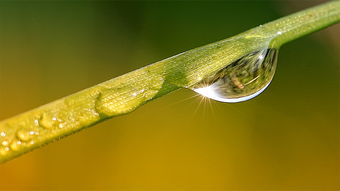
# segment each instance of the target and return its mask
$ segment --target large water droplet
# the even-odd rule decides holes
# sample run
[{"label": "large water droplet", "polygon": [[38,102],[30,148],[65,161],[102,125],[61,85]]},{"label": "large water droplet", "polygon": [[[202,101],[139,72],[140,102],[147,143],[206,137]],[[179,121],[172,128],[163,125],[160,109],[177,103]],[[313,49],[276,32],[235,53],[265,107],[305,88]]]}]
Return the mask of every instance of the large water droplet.
[{"label": "large water droplet", "polygon": [[245,101],[253,98],[258,95],[266,89],[270,83],[274,75],[276,67],[277,55],[278,51],[275,49],[265,49],[263,50],[257,51],[244,56],[221,70],[211,77],[204,79],[199,83],[193,86],[192,89],[196,92],[206,97],[213,99],[217,101],[234,103],[239,102]]},{"label": "large water droplet", "polygon": [[0,147],[0,155],[5,155],[9,150],[10,152],[10,148],[8,147]]}]

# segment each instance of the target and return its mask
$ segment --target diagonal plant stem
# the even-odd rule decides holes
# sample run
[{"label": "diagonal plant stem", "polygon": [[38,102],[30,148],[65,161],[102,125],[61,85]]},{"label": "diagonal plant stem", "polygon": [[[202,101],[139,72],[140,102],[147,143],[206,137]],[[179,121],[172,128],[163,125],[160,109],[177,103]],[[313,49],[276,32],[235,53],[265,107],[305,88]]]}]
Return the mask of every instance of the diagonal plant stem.
[{"label": "diagonal plant stem", "polygon": [[220,70],[244,55],[266,48],[277,48],[288,42],[331,25],[340,21],[340,1],[332,1],[279,19],[252,29],[230,38],[185,52],[134,71],[97,85],[22,114],[13,117],[0,122],[0,162],[4,162],[48,143],[95,124],[108,118],[128,113],[149,101],[181,88],[188,88]]}]

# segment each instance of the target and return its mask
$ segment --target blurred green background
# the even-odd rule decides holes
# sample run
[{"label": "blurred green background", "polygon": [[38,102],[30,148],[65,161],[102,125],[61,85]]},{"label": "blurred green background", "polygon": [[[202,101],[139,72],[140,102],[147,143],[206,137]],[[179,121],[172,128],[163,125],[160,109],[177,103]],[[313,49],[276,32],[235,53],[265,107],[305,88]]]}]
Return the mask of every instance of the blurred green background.
[{"label": "blurred green background", "polygon": [[[149,103],[130,114],[112,119],[27,154],[0,166],[0,190],[217,190],[314,190],[331,191],[340,190],[340,31],[339,24],[287,44],[280,50],[277,73],[270,87],[261,95],[250,101],[234,104],[221,103],[210,100],[205,100],[188,90],[180,90]],[[4,119],[128,72],[192,48],[223,39],[264,23],[324,1],[190,1],[159,2],[63,1],[0,1],[0,118]]]}]

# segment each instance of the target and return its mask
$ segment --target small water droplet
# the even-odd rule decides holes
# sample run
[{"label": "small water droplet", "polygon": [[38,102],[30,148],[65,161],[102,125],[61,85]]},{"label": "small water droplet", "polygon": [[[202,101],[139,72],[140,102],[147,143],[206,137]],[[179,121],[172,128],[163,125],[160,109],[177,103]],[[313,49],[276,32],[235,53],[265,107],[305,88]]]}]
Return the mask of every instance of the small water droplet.
[{"label": "small water droplet", "polygon": [[58,127],[59,122],[56,116],[55,118],[53,115],[53,117],[46,115],[48,114],[43,114],[40,120],[39,121],[39,125],[43,127],[44,128],[49,129],[54,127]]},{"label": "small water droplet", "polygon": [[26,142],[31,140],[34,136],[39,134],[38,132],[30,130],[24,129],[22,129],[18,131],[17,134],[17,138],[22,141]]},{"label": "small water droplet", "polygon": [[1,145],[2,144],[4,146],[8,146],[9,144],[9,142],[7,141],[2,141]]},{"label": "small water droplet", "polygon": [[276,67],[277,55],[278,50],[274,49],[265,49],[263,50],[257,51],[244,56],[226,67],[218,72],[213,76],[203,80],[199,83],[190,88],[194,90],[194,91],[206,97],[213,99],[217,101],[234,103],[244,101],[251,99],[255,97],[265,90],[270,83],[274,75]]},{"label": "small water droplet", "polygon": [[32,135],[38,135],[39,133],[35,131],[30,131],[29,134]]},{"label": "small water droplet", "polygon": [[5,148],[0,148],[0,154],[2,155],[4,155],[8,152],[3,149]]},{"label": "small water droplet", "polygon": [[7,136],[6,135],[6,132],[2,131],[1,133],[0,131],[0,136],[3,137]]},{"label": "small water droplet", "polygon": [[146,91],[145,89],[142,89],[140,90],[133,93],[132,92],[132,96],[135,96],[140,95]]},{"label": "small water droplet", "polygon": [[34,123],[36,126],[39,126],[39,121],[40,120],[36,119],[35,118]]},{"label": "small water droplet", "polygon": [[15,141],[17,140],[13,141],[10,145],[10,148],[15,151],[19,149],[19,148],[22,144],[22,142],[20,141]]},{"label": "small water droplet", "polygon": [[102,117],[100,118],[105,118],[109,116],[112,116],[122,114],[133,111],[135,109],[140,105],[146,101],[152,98],[158,93],[159,89],[159,87],[155,87],[155,89],[149,88],[151,89],[144,89],[136,90],[133,94],[132,92],[131,97],[128,97],[122,101],[113,100],[114,97],[121,99],[120,95],[119,94],[115,95],[115,92],[111,89],[107,91],[103,91],[97,98],[96,102],[95,103],[95,111]]},{"label": "small water droplet", "polygon": [[0,148],[0,153],[1,155],[5,155],[9,150],[9,148],[7,147],[4,147]]}]

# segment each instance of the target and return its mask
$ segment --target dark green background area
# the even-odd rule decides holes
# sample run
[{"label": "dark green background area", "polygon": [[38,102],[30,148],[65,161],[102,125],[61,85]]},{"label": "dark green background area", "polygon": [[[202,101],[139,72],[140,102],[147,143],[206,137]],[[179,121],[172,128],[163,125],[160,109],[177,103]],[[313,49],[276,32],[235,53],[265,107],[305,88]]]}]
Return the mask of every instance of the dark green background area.
[{"label": "dark green background area", "polygon": [[[250,101],[234,104],[221,103],[205,99],[188,90],[179,90],[149,103],[130,114],[112,119],[11,161],[0,166],[0,190],[243,190],[340,190],[340,67],[340,29],[338,24],[327,29],[289,43],[280,49],[277,72],[272,83],[264,93]],[[190,49],[229,37],[256,26],[322,2],[323,1],[165,1],[160,2],[62,1],[0,1],[0,118],[4,119],[141,67]]]}]

